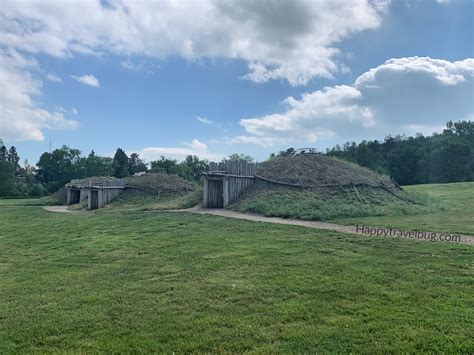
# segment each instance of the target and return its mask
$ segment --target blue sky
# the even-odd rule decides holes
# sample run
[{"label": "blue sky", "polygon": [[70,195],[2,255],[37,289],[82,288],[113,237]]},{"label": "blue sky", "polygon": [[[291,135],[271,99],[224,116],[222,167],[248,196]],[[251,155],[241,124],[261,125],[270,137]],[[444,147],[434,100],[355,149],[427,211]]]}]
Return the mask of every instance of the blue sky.
[{"label": "blue sky", "polygon": [[290,147],[315,147],[322,149],[351,140],[382,139],[389,134],[430,133],[441,130],[447,120],[474,119],[473,98],[473,1],[408,1],[376,2],[357,0],[343,2],[279,1],[172,1],[140,2],[123,0],[106,2],[4,1],[0,9],[0,135],[8,145],[15,145],[21,157],[36,162],[40,154],[49,149],[50,136],[53,149],[65,144],[80,149],[86,154],[93,149],[100,154],[111,155],[117,147],[137,152],[149,161],[164,155],[179,159],[190,153],[214,160],[235,152],[250,154],[261,160],[273,152]]}]

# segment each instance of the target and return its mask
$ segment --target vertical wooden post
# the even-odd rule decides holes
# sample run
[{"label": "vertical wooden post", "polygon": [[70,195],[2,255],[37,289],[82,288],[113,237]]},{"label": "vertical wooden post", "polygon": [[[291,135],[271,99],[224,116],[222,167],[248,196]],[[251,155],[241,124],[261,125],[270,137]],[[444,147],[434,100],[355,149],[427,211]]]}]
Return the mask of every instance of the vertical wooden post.
[{"label": "vertical wooden post", "polygon": [[71,198],[72,192],[70,187],[67,187],[66,192],[66,204],[69,205],[71,204]]},{"label": "vertical wooden post", "polygon": [[86,191],[88,191],[88,205],[87,209],[90,210],[92,209],[92,192],[90,188]]},{"label": "vertical wooden post", "polygon": [[98,189],[98,208],[102,208],[104,204],[104,198],[103,193],[104,195],[104,189]]},{"label": "vertical wooden post", "polygon": [[228,206],[230,202],[229,195],[229,182],[228,177],[225,177],[223,180],[223,206],[224,208]]},{"label": "vertical wooden post", "polygon": [[206,208],[208,207],[208,200],[209,186],[209,182],[206,176],[205,178],[204,176],[203,198],[203,207]]}]

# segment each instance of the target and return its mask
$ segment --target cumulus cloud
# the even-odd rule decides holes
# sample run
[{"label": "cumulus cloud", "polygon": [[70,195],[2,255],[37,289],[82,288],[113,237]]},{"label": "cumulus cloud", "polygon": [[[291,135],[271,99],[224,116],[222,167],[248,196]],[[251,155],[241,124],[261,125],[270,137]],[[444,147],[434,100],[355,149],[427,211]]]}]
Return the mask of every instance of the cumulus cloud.
[{"label": "cumulus cloud", "polygon": [[432,133],[431,129],[443,126],[446,121],[467,118],[474,114],[473,95],[474,59],[453,62],[425,57],[412,57],[388,60],[383,64],[360,75],[353,85],[338,85],[302,95],[301,99],[287,98],[284,102],[287,108],[285,112],[246,119],[239,121],[247,133],[232,139],[238,143],[256,143],[265,146],[303,141],[313,143],[323,138],[332,137],[341,137],[347,139],[355,136],[384,135],[395,132],[412,133],[415,129],[422,133]]},{"label": "cumulus cloud", "polygon": [[[151,1],[140,1],[128,0],[55,2],[35,0],[26,2],[11,0],[3,0],[0,12],[0,43],[6,46],[36,53],[45,53],[58,57],[67,57],[76,54],[100,54],[106,51],[125,56],[142,55],[163,59],[174,54],[190,60],[202,58],[222,58],[241,59],[248,62],[249,72],[243,77],[258,83],[276,79],[289,81],[292,85],[305,85],[314,77],[330,77],[344,67],[337,64],[337,43],[357,32],[377,28],[388,8],[388,1],[353,0],[349,1],[319,1],[305,0],[283,1],[278,0],[258,1],[249,0]],[[129,68],[136,68],[132,62],[126,60],[121,64]]]},{"label": "cumulus cloud", "polygon": [[90,74],[84,74],[86,75],[79,76],[71,75],[71,78],[75,79],[78,82],[85,85],[93,87],[100,87],[100,84],[98,79],[94,76]]},{"label": "cumulus cloud", "polygon": [[30,72],[38,69],[38,63],[34,60],[27,58],[15,51],[10,51],[0,50],[0,83],[2,83],[2,88],[0,98],[0,130],[2,138],[9,140],[32,140],[39,141],[44,139],[43,129],[59,129],[74,128],[79,122],[65,118],[62,112],[52,112],[38,106],[35,102],[34,97],[41,95],[42,82],[34,77]]},{"label": "cumulus cloud", "polygon": [[[265,82],[269,80],[285,80],[294,85],[305,85],[314,77],[330,77],[339,71],[344,71],[345,67],[339,63],[337,44],[357,32],[378,28],[388,7],[388,1],[374,2],[370,0],[330,1],[295,0],[290,2],[277,0],[258,2],[249,0],[149,1],[120,0],[56,1],[32,0],[28,1],[3,0],[0,9],[0,46],[9,52],[7,56],[2,51],[2,61],[7,63],[0,68],[4,76],[13,76],[19,80],[6,90],[2,90],[2,135],[22,139],[43,140],[42,128],[72,127],[78,125],[76,121],[66,119],[61,112],[42,111],[33,101],[33,97],[41,94],[41,81],[35,78],[35,72],[40,70],[38,63],[31,56],[45,54],[59,58],[69,58],[77,54],[91,55],[115,54],[125,59],[120,64],[131,71],[145,69],[143,62],[134,62],[129,59],[138,56],[162,59],[177,55],[193,62],[202,58],[223,58],[243,60],[248,64],[248,71],[242,77],[257,82]],[[100,87],[99,79],[90,74],[72,77],[80,83],[94,87]],[[47,80],[59,83],[63,80],[54,74],[43,74]],[[6,118],[5,113],[15,113],[15,121]]]},{"label": "cumulus cloud", "polygon": [[178,160],[183,160],[186,156],[191,155],[195,155],[202,159],[214,160],[218,160],[222,159],[222,155],[209,152],[208,147],[205,143],[203,143],[196,139],[194,139],[190,142],[185,142],[183,147],[150,147],[144,148],[138,151],[139,155],[149,161],[160,159],[161,156]]}]

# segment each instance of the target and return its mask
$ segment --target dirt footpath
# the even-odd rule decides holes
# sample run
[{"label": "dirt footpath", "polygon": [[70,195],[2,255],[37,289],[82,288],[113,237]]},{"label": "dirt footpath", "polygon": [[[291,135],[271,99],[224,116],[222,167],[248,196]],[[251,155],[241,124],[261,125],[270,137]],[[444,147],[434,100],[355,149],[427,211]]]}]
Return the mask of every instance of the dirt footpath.
[{"label": "dirt footpath", "polygon": [[201,207],[195,207],[190,209],[170,211],[171,212],[186,212],[219,216],[261,222],[301,226],[320,229],[331,230],[351,234],[376,236],[382,238],[403,238],[437,242],[444,241],[461,244],[474,245],[474,237],[463,235],[447,235],[442,233],[438,233],[423,231],[401,231],[396,229],[392,229],[384,227],[352,226],[341,225],[332,223],[311,221],[307,221],[274,217],[267,217],[259,215],[249,214],[223,209],[205,209]]},{"label": "dirt footpath", "polygon": [[77,213],[81,211],[77,211],[69,210],[67,205],[58,205],[56,206],[43,206],[43,209],[50,212],[69,213]]},{"label": "dirt footpath", "polygon": [[[212,215],[240,219],[258,222],[263,222],[288,225],[293,225],[319,229],[338,231],[342,233],[372,236],[383,238],[403,238],[437,242],[440,241],[446,241],[459,244],[474,245],[474,237],[463,235],[452,235],[423,231],[404,231],[382,227],[356,226],[348,226],[325,222],[307,221],[274,217],[267,217],[259,215],[249,214],[223,209],[205,209],[199,206],[188,209],[176,210],[167,210],[164,212],[182,212]],[[44,206],[45,211],[64,213],[83,213],[85,212],[70,210],[65,206]]]}]

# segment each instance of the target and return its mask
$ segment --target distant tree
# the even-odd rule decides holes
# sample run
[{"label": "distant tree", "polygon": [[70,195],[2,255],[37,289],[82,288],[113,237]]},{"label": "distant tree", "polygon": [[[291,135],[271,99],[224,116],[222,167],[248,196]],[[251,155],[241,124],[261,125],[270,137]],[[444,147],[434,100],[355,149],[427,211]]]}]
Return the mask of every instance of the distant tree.
[{"label": "distant tree", "polygon": [[0,147],[0,160],[7,161],[8,159],[8,151],[6,146],[2,145]]},{"label": "distant tree", "polygon": [[451,120],[447,124],[447,128],[443,132],[444,135],[451,135],[466,139],[469,141],[472,146],[474,146],[474,122],[468,121],[461,121],[453,123]]},{"label": "distant tree", "polygon": [[45,195],[46,191],[44,187],[40,184],[31,184],[28,192],[28,196],[35,197],[40,197],[44,195]]},{"label": "distant tree", "polygon": [[129,165],[129,159],[125,152],[120,148],[118,148],[114,156],[113,161],[113,166],[114,176],[118,178],[123,178],[129,176],[128,163]]},{"label": "distant tree", "polygon": [[132,153],[130,156],[128,163],[128,168],[130,175],[132,175],[136,173],[141,172],[147,171],[147,167],[143,160],[141,160],[138,153]]},{"label": "distant tree", "polygon": [[169,174],[172,174],[177,175],[185,179],[189,180],[193,180],[192,172],[189,166],[188,166],[182,162],[180,163],[172,166],[169,171]]},{"label": "distant tree", "polygon": [[20,158],[14,146],[11,146],[8,152],[8,156],[7,160],[14,165],[16,173],[17,172],[20,170],[20,163],[19,165]]},{"label": "distant tree", "polygon": [[190,174],[189,178],[195,180],[199,180],[203,174],[203,173],[207,171],[208,169],[209,162],[206,160],[201,160],[195,155],[188,155],[185,159],[181,164],[189,168]]},{"label": "distant tree", "polygon": [[151,164],[151,171],[154,172],[163,172],[167,174],[170,174],[173,168],[177,165],[177,161],[173,159],[167,158],[163,156],[158,160],[153,161],[149,164]]},{"label": "distant tree", "polygon": [[86,177],[97,176],[111,176],[114,174],[113,163],[113,159],[109,157],[105,157],[97,156],[93,150],[87,157],[82,157],[78,163],[79,166],[77,170],[81,172],[81,176],[82,175]]},{"label": "distant tree", "polygon": [[467,141],[460,139],[454,140],[445,140],[437,145],[435,149],[431,152],[430,161],[429,182],[436,183],[445,183],[459,181],[468,181],[471,177],[472,161],[473,163],[474,157],[473,152]]},{"label": "distant tree", "polygon": [[296,150],[293,148],[291,147],[285,150],[279,151],[279,152],[275,154],[276,153],[271,153],[270,155],[270,159],[276,158],[277,157],[281,157],[290,156],[294,154]]},{"label": "distant tree", "polygon": [[0,197],[7,196],[11,196],[16,194],[15,179],[15,166],[11,163],[5,160],[0,160]]},{"label": "distant tree", "polygon": [[73,178],[80,178],[84,177],[84,173],[83,169],[80,169],[80,150],[70,148],[64,145],[61,149],[55,149],[52,153],[46,152],[41,155],[37,165],[37,180],[40,182],[45,184],[49,192],[52,192],[58,189]]},{"label": "distant tree", "polygon": [[253,162],[254,160],[254,158],[252,156],[243,154],[234,153],[229,155],[221,161],[233,161],[244,160],[248,162]]},{"label": "distant tree", "polygon": [[399,136],[387,136],[383,142],[373,141],[364,141],[358,144],[351,142],[344,144],[343,148],[337,147],[327,150],[327,155],[334,156],[357,163],[375,171],[388,174],[401,184],[414,184],[436,182],[474,181],[474,122],[468,121],[453,122],[449,120],[442,134],[434,134],[426,137],[421,134],[417,134],[413,137]]}]

